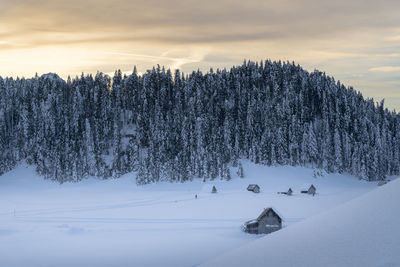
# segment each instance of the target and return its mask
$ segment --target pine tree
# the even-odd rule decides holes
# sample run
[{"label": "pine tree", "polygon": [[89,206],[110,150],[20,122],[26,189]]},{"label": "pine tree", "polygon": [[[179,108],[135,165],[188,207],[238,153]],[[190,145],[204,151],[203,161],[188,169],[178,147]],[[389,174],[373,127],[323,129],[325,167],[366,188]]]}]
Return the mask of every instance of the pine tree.
[{"label": "pine tree", "polygon": [[244,174],[243,167],[241,162],[239,162],[238,167],[237,175],[241,178],[244,178]]},{"label": "pine tree", "polygon": [[334,164],[335,166],[334,171],[337,172],[341,173],[343,170],[342,148],[342,143],[339,134],[338,129],[335,129],[334,138],[334,148],[335,160]]},{"label": "pine tree", "polygon": [[231,180],[231,176],[229,167],[226,165],[224,167],[224,179],[227,181]]},{"label": "pine tree", "polygon": [[317,71],[310,73],[291,63],[266,61],[259,63],[245,61],[242,66],[233,67],[229,70],[211,70],[204,74],[200,71],[185,75],[177,70],[173,76],[170,70],[158,66],[139,76],[135,68],[131,75],[122,75],[121,71],[116,71],[113,77],[100,73],[63,80],[55,74],[48,74],[27,79],[0,78],[0,174],[12,169],[22,160],[34,165],[39,173],[46,177],[60,182],[77,181],[89,175],[105,178],[121,175],[136,170],[140,184],[166,180],[185,181],[197,177],[205,179],[229,179],[229,166],[238,167],[238,176],[243,177],[243,167],[239,160],[249,160],[257,164],[276,165],[297,165],[318,167],[329,172],[347,172],[367,180],[377,180],[400,173],[400,115],[394,111],[390,112],[384,108],[384,102],[376,103],[371,99],[364,99],[361,93],[346,87],[324,73]]}]

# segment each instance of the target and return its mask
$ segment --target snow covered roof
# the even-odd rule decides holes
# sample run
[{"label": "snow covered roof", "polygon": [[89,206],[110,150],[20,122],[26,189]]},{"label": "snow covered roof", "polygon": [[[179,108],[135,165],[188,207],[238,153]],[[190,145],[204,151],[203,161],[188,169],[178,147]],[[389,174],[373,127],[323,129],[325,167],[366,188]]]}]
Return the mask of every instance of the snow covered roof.
[{"label": "snow covered roof", "polygon": [[271,211],[276,217],[278,217],[280,222],[282,222],[282,218],[281,217],[273,208],[270,207],[265,209],[264,210],[259,216],[256,220],[259,221]]},{"label": "snow covered roof", "polygon": [[257,219],[253,219],[253,220],[248,221],[243,224],[246,225],[244,226],[253,224],[258,223],[258,220]]},{"label": "snow covered roof", "polygon": [[253,190],[258,187],[258,188],[260,187],[256,184],[249,184],[249,187],[248,185],[247,190]]}]

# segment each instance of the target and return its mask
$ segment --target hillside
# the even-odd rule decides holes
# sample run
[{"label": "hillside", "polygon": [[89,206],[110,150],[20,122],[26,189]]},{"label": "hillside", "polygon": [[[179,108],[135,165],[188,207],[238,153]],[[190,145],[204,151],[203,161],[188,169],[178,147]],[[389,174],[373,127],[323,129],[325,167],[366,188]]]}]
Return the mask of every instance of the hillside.
[{"label": "hillside", "polygon": [[221,267],[250,266],[254,267],[275,266],[328,266],[355,266],[375,267],[382,266],[400,266],[400,233],[399,229],[400,221],[399,200],[400,180],[397,179],[362,196],[345,203],[335,208],[319,214],[277,232],[271,234],[242,247],[234,250],[214,260],[199,266],[206,267]]},{"label": "hillside", "polygon": [[228,70],[211,70],[205,74],[199,71],[184,76],[178,69],[175,73],[158,66],[139,76],[135,70],[128,77],[117,70],[113,77],[100,73],[64,80],[52,73],[29,79],[0,78],[0,174],[13,169],[22,161],[29,162],[41,176],[61,182],[78,181],[90,176],[105,178],[116,177],[136,171],[138,184],[166,181],[182,182],[198,178],[209,180],[220,178],[229,180],[232,175],[229,168],[237,165],[241,159],[269,166],[284,165],[316,167],[332,173],[349,173],[365,180],[381,180],[390,175],[398,175],[400,171],[400,115],[385,109],[383,101],[377,105],[372,99],[365,99],[360,93],[319,71],[310,73],[294,63],[273,62],[268,60],[257,63],[249,61]]},{"label": "hillside", "polygon": [[[245,161],[243,165],[246,178],[238,178],[232,169],[232,181],[218,180],[203,182],[199,179],[182,183],[174,183],[166,182],[137,186],[135,180],[135,174],[125,175],[118,179],[101,180],[90,178],[77,183],[58,184],[36,175],[34,169],[28,165],[22,165],[0,177],[0,266],[14,267],[81,266],[113,266],[117,267],[132,266],[163,266],[167,267],[188,266],[195,266],[244,245],[264,240],[262,236],[246,234],[239,228],[244,222],[257,217],[265,207],[273,206],[283,216],[285,226],[283,233],[317,215],[326,212],[339,205],[375,189],[376,182],[361,181],[351,176],[339,174],[327,174],[314,178],[314,169],[299,167],[269,167],[255,164]],[[376,203],[365,202],[365,208],[380,215],[383,211],[374,209],[387,204],[387,212],[394,212],[391,208],[397,201],[387,201],[385,194],[381,194],[382,200],[376,199]],[[313,183],[318,190],[315,196],[300,194],[300,190],[306,188]],[[258,183],[262,189],[258,195],[246,190],[248,183]],[[279,195],[277,191],[286,191],[290,186],[294,192],[293,196]],[[358,221],[356,217],[360,215],[355,210],[348,221]],[[296,244],[296,237],[290,236],[285,241]],[[217,187],[218,193],[210,194],[213,185]],[[393,220],[384,224],[391,228],[396,221]],[[312,232],[326,230],[330,233],[329,229],[311,229]],[[372,223],[382,221],[373,219]]]}]

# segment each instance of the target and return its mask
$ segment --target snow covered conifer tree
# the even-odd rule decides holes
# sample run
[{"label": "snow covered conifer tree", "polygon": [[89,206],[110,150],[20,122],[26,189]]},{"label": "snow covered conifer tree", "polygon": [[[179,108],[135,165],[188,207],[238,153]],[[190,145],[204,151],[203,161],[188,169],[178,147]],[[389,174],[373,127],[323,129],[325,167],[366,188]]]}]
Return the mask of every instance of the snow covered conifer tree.
[{"label": "snow covered conifer tree", "polygon": [[231,176],[229,167],[225,164],[224,167],[224,179],[228,181],[231,180]]},{"label": "snow covered conifer tree", "polygon": [[334,171],[337,172],[341,173],[343,171],[343,167],[342,150],[342,142],[341,142],[339,134],[338,129],[335,129],[334,140],[334,146],[335,160],[334,167],[335,165]]},{"label": "snow covered conifer tree", "polygon": [[241,162],[239,162],[238,167],[237,175],[241,178],[244,178],[244,172],[243,167]]},{"label": "snow covered conifer tree", "polygon": [[291,63],[273,62],[268,60],[259,64],[249,61],[228,70],[212,70],[204,74],[200,71],[185,75],[176,70],[174,78],[170,70],[158,66],[140,75],[135,70],[128,76],[116,71],[113,78],[98,72],[94,78],[90,75],[70,78],[65,82],[55,74],[48,74],[30,79],[0,78],[0,173],[10,170],[23,160],[35,166],[43,176],[63,182],[70,180],[77,181],[88,175],[103,177],[118,176],[137,169],[139,183],[156,182],[162,180],[185,181],[194,177],[226,179],[228,166],[238,167],[238,176],[243,177],[243,168],[239,160],[249,160],[257,164],[278,165],[304,165],[318,167],[329,172],[346,172],[370,180],[384,179],[388,175],[398,175],[400,171],[400,115],[383,108],[383,102],[377,104],[371,99],[364,99],[361,93],[346,87],[320,71],[310,73]]}]

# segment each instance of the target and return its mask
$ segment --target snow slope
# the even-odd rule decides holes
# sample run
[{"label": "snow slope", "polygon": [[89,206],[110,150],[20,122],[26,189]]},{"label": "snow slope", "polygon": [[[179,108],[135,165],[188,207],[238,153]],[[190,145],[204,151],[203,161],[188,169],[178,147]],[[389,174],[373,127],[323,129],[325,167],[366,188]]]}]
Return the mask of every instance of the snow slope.
[{"label": "snow slope", "polygon": [[[31,167],[23,165],[0,177],[0,266],[42,266],[196,266],[229,251],[252,243],[265,242],[262,235],[250,235],[239,231],[242,223],[258,216],[265,207],[273,207],[284,217],[286,228],[280,232],[290,231],[307,219],[355,198],[376,188],[376,183],[368,183],[347,175],[331,174],[314,179],[312,169],[296,167],[267,167],[244,162],[245,179],[240,179],[235,175],[236,170],[231,168],[232,180],[228,182],[219,180],[203,182],[199,180],[185,183],[164,183],[136,186],[133,173],[114,180],[106,180],[88,179],[78,183],[57,184],[37,176]],[[317,196],[299,194],[300,190],[307,189],[312,182],[317,188]],[[248,183],[258,183],[261,187],[261,193],[257,194],[246,191]],[[295,191],[293,196],[279,195],[277,191],[285,191],[290,187]],[[297,237],[290,236],[286,239],[296,244]],[[218,190],[217,194],[210,193],[213,184]],[[381,211],[371,209],[371,214],[379,214]],[[357,219],[350,213],[350,222]],[[384,205],[378,200],[374,205]],[[271,238],[279,235],[272,235],[265,238]],[[324,228],[315,230],[323,232]],[[193,198],[196,193],[199,199]],[[384,203],[390,206],[395,203]]]},{"label": "snow slope", "polygon": [[298,266],[374,266],[389,267],[400,266],[400,210],[399,206],[400,200],[400,180],[397,179],[371,192],[328,211],[320,214],[267,236],[240,248],[234,250],[201,266],[207,267],[216,266],[220,267],[247,266],[257,267],[262,266]]}]

